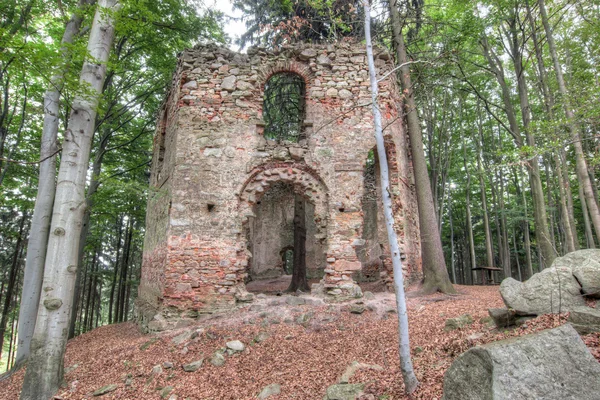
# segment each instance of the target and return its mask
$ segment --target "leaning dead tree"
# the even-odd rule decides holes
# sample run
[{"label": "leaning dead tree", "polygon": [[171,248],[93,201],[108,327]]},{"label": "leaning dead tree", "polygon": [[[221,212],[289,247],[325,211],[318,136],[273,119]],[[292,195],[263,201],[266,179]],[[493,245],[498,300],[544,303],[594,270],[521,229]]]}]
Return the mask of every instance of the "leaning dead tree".
[{"label": "leaning dead tree", "polygon": [[410,353],[408,321],[402,265],[398,240],[394,226],[394,219],[390,191],[388,165],[383,135],[382,118],[377,99],[378,95],[378,85],[375,68],[370,30],[370,7],[368,1],[364,1],[365,27],[365,34],[372,100],[372,105],[375,129],[375,134],[380,170],[380,178],[384,218],[392,257],[394,281],[398,314],[399,346],[400,364],[406,392],[410,394],[416,389],[419,383],[414,373]]}]

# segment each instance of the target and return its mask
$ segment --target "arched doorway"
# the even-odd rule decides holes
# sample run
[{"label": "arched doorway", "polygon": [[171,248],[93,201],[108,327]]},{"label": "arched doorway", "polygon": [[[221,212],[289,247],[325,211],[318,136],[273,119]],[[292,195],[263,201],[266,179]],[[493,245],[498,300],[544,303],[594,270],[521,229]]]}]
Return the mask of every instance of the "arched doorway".
[{"label": "arched doorway", "polygon": [[327,192],[325,186],[311,169],[303,164],[278,163],[260,167],[251,173],[240,194],[240,211],[245,217],[243,221],[243,229],[247,260],[247,290],[257,292],[275,292],[287,290],[294,291],[310,291],[309,281],[317,281],[323,276],[326,263],[327,235]]}]

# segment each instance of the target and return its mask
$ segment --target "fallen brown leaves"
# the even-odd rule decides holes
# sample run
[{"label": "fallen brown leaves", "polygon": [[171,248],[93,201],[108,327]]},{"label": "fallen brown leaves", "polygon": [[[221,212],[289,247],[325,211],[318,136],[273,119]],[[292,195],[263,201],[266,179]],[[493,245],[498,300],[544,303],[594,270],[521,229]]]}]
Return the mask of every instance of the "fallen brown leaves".
[{"label": "fallen brown leaves", "polygon": [[[566,315],[547,315],[529,321],[522,327],[500,332],[486,324],[487,308],[503,306],[497,287],[476,287],[458,286],[459,296],[434,295],[409,299],[409,319],[413,360],[420,387],[412,397],[405,396],[399,367],[396,314],[368,311],[361,315],[349,314],[347,305],[303,306],[268,306],[262,314],[239,311],[233,315],[211,318],[190,329],[202,328],[196,338],[175,346],[170,339],[183,331],[164,333],[156,337],[141,335],[132,323],[102,327],[71,341],[68,346],[65,367],[76,367],[65,375],[66,385],[58,394],[65,400],[91,398],[91,393],[102,386],[113,383],[118,384],[118,389],[100,398],[105,399],[161,399],[161,388],[171,385],[178,399],[253,399],[266,384],[281,383],[281,394],[272,399],[322,399],[326,387],[336,382],[352,361],[381,365],[383,370],[359,370],[349,382],[365,382],[367,391],[377,398],[396,399],[439,399],[442,394],[443,375],[456,356],[473,346],[558,326],[566,321]],[[212,366],[209,361],[215,351],[225,346],[225,341],[238,339],[247,345],[246,350],[238,355],[228,356],[224,367]],[[0,396],[4,399],[17,399],[23,377],[22,371],[0,385]],[[444,332],[444,320],[467,313],[473,317],[474,323],[459,330]],[[586,335],[584,340],[596,358],[600,360],[600,334]],[[205,358],[203,366],[194,373],[183,372],[182,364]],[[294,322],[298,316],[312,310],[315,315],[303,326]],[[153,367],[166,361],[174,363],[173,369],[164,368],[161,374],[152,374]],[[393,305],[393,295],[378,295],[376,302]],[[270,336],[259,344],[252,341],[261,330]]]}]

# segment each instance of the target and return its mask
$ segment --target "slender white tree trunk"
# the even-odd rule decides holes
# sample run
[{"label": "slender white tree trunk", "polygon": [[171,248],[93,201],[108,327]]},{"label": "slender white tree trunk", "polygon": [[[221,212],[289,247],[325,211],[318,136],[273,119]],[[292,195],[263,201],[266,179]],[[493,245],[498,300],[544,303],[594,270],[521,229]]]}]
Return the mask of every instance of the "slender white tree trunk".
[{"label": "slender white tree trunk", "polygon": [[398,241],[394,225],[394,220],[392,208],[392,202],[390,194],[388,166],[382,127],[382,119],[377,100],[378,94],[378,87],[374,62],[370,30],[370,4],[365,0],[364,5],[365,19],[365,32],[371,89],[376,142],[380,169],[380,178],[385,222],[392,258],[395,289],[399,323],[399,345],[400,363],[406,392],[410,394],[416,389],[419,383],[414,373],[410,353],[408,321],[402,266]]},{"label": "slender white tree trunk", "polygon": [[22,292],[19,313],[17,352],[15,363],[17,368],[26,360],[30,352],[30,344],[34,331],[42,283],[45,258],[56,186],[56,166],[57,136],[59,120],[59,108],[60,92],[63,88],[70,58],[69,47],[80,30],[83,19],[83,7],[90,5],[96,0],[80,0],[76,11],[66,25],[61,42],[62,46],[61,51],[64,59],[64,63],[60,70],[51,78],[51,82],[44,96],[44,119],[41,143],[39,171],[38,189],[28,242]]},{"label": "slender white tree trunk", "polygon": [[51,398],[58,389],[63,377],[63,362],[72,307],[72,295],[76,277],[79,239],[85,204],[85,185],[95,121],[99,99],[106,73],[106,66],[114,37],[114,30],[112,14],[118,8],[117,0],[100,0],[90,33],[88,48],[88,58],[84,63],[80,78],[83,93],[74,98],[68,128],[64,133],[62,157],[59,171],[51,225],[46,256],[42,291],[34,334],[31,344],[31,353],[20,399],[39,400]]}]

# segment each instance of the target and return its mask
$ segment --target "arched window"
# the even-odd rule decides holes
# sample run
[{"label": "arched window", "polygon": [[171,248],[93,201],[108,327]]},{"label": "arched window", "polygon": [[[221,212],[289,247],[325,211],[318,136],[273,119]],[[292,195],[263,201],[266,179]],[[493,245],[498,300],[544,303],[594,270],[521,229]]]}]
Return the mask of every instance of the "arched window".
[{"label": "arched window", "polygon": [[272,140],[298,142],[302,135],[303,122],[305,117],[305,83],[303,78],[297,74],[288,72],[274,74],[266,83],[264,92],[263,115],[265,125],[264,134],[265,138]]}]

